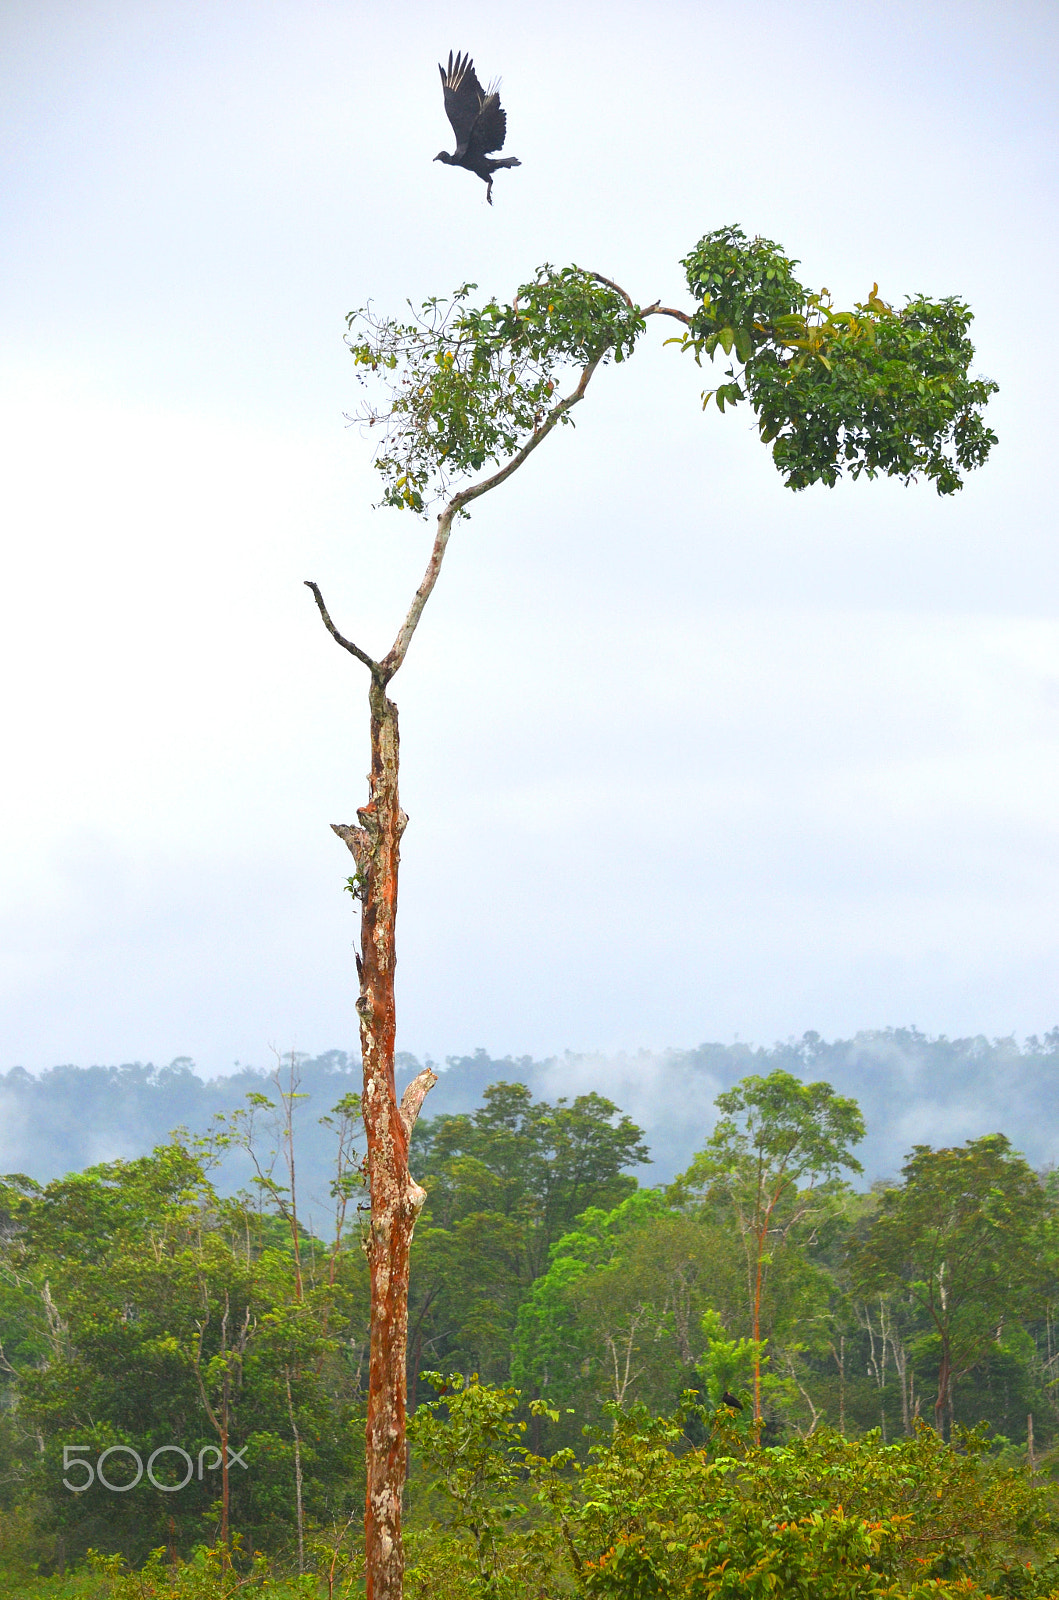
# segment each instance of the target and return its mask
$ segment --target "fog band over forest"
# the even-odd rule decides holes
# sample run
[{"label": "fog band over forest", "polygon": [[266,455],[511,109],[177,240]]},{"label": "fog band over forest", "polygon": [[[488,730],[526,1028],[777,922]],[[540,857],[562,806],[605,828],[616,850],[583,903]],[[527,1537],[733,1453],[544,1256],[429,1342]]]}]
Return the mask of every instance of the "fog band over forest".
[{"label": "fog band over forest", "polygon": [[[868,1130],[860,1150],[865,1182],[895,1178],[914,1144],[955,1144],[999,1129],[1039,1169],[1059,1162],[1059,1028],[1038,1039],[931,1038],[913,1028],[891,1028],[828,1042],[812,1032],[800,1040],[760,1047],[738,1042],[615,1056],[570,1053],[542,1060],[490,1056],[484,1049],[437,1064],[440,1076],[424,1113],[431,1117],[468,1112],[480,1104],[484,1089],[497,1081],[523,1082],[537,1099],[553,1100],[594,1092],[612,1100],[643,1129],[652,1160],[638,1175],[646,1185],[668,1184],[700,1148],[717,1118],[713,1098],[745,1075],[783,1069],[804,1080],[825,1080],[860,1103]],[[198,1135],[207,1131],[215,1114],[242,1106],[247,1093],[265,1088],[276,1062],[236,1067],[231,1074],[204,1080],[186,1057],[165,1065],[57,1066],[35,1077],[16,1067],[0,1076],[0,1170],[23,1171],[40,1183],[98,1162],[144,1155],[179,1125]],[[307,1194],[325,1191],[331,1160],[327,1138],[317,1121],[343,1093],[360,1090],[360,1059],[340,1050],[299,1057],[302,1099],[294,1111]],[[400,1088],[424,1063],[406,1053],[398,1058]],[[233,1155],[230,1181],[236,1182],[237,1158]]]}]

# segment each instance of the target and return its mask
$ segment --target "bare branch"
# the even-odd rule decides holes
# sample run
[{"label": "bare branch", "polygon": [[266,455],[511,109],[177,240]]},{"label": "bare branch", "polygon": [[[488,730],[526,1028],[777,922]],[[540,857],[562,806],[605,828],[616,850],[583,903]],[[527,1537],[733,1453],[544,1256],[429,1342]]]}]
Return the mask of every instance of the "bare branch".
[{"label": "bare branch", "polygon": [[416,1121],[420,1113],[425,1097],[438,1080],[436,1073],[429,1067],[422,1070],[406,1087],[402,1095],[399,1107],[399,1114],[407,1136],[410,1139]]},{"label": "bare branch", "polygon": [[384,687],[402,664],[412,637],[438,577],[451,531],[452,522],[458,508],[457,497],[439,514],[437,532],[424,576],[417,590],[403,624],[392,647],[379,665],[380,681]]},{"label": "bare branch", "polygon": [[[376,669],[383,685],[389,681],[402,664],[426,603],[437,580],[455,515],[468,504],[499,485],[518,469],[571,408],[583,399],[588,384],[607,352],[605,347],[583,369],[580,380],[574,391],[552,408],[543,424],[505,466],[489,477],[457,493],[439,516],[437,533],[426,571],[393,646]],[[319,599],[325,620],[334,631]],[[359,655],[354,646],[345,645]]]},{"label": "bare branch", "polygon": [[367,830],[361,827],[334,823],[330,825],[335,834],[344,841],[355,858],[358,868],[366,870],[369,858],[370,840]]},{"label": "bare branch", "polygon": [[661,306],[657,301],[653,305],[643,308],[641,313],[644,317],[657,314],[672,317],[687,326],[691,325],[692,319],[689,315],[678,309],[674,308]]},{"label": "bare branch", "polygon": [[807,1391],[798,1378],[792,1359],[788,1354],[785,1362],[789,1374],[809,1408],[811,1419],[811,1423],[807,1433],[799,1426],[798,1431],[803,1438],[812,1435],[823,1412],[814,1405]]},{"label": "bare branch", "polygon": [[631,309],[638,309],[642,317],[657,314],[670,316],[690,326],[692,318],[678,309],[661,306],[660,302],[656,300],[650,306],[638,308],[630,296],[619,284],[599,273],[592,271],[591,276],[597,281],[609,287],[622,297]]},{"label": "bare branch", "polygon": [[380,665],[357,646],[339,633],[330,617],[318,585],[313,580],[305,580],[305,586],[309,587],[315,598],[325,626],[334,639],[345,649],[368,667],[374,677],[380,678]]},{"label": "bare branch", "polygon": [[591,271],[590,276],[596,281],[610,288],[620,295],[631,309],[636,309],[635,303],[626,291],[616,282],[597,272]]},{"label": "bare branch", "polygon": [[458,493],[450,504],[458,509],[499,485],[518,469],[569,410],[582,400],[593,375],[610,347],[608,346],[598,352],[583,370],[578,385],[572,393],[554,407],[541,427],[537,429],[520,451],[501,469],[491,477]]}]

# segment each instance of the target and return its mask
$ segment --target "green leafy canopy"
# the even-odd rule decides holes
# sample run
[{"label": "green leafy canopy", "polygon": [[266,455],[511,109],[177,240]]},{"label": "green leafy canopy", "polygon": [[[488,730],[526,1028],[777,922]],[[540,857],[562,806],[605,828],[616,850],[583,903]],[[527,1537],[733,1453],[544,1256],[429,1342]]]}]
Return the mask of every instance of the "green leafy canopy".
[{"label": "green leafy canopy", "polygon": [[896,476],[908,482],[921,474],[934,482],[939,493],[950,494],[962,487],[961,473],[982,465],[997,437],[984,423],[980,412],[998,387],[992,380],[967,376],[975,351],[967,335],[973,314],[959,298],[909,297],[900,311],[880,299],[877,285],[853,311],[836,310],[827,289],[812,293],[793,276],[797,263],[766,237],[748,240],[740,228],[731,225],[705,235],[683,262],[689,288],[700,304],[679,344],[700,357],[736,353],[725,383],[703,395],[704,406],[714,397],[720,410],[748,399],[758,417],[759,431],[788,487],[796,490],[820,481],[832,486],[843,473]]},{"label": "green leafy canopy", "polygon": [[[423,514],[471,474],[519,462],[557,422],[566,423],[597,365],[630,356],[649,316],[673,316],[687,330],[673,341],[700,361],[721,352],[732,360],[720,385],[703,393],[723,411],[748,399],[786,487],[797,490],[819,481],[833,486],[841,476],[893,476],[907,482],[924,475],[944,495],[962,488],[962,474],[983,464],[996,440],[981,415],[997,384],[968,374],[975,352],[968,336],[973,315],[959,298],[910,297],[899,311],[880,298],[877,287],[851,311],[837,310],[827,290],[811,291],[794,276],[797,262],[767,237],[748,238],[738,226],[727,226],[706,234],[682,262],[695,307],[690,313],[656,303],[642,308],[611,281],[576,267],[541,266],[509,304],[492,298],[480,309],[469,302],[475,284],[465,283],[448,299],[429,298],[405,320],[377,316],[369,306],[348,314],[347,339],[361,381],[375,386],[352,420],[378,440],[374,462],[385,483],[382,504]],[[566,375],[580,369],[580,383],[564,396],[558,387]]]}]

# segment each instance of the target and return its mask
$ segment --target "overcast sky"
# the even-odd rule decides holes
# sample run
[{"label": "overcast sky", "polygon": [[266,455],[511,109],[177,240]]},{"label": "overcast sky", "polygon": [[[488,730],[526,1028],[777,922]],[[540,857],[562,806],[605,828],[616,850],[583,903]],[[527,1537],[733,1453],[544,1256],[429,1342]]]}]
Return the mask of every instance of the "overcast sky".
[{"label": "overcast sky", "polygon": [[[418,1053],[626,1050],[907,1024],[952,1034],[1038,1032],[1059,1023],[1059,554],[1055,522],[1057,14],[1051,3],[439,4],[233,0],[5,0],[0,10],[0,517],[4,531],[0,1068],[191,1056],[209,1073],[283,1049],[351,1048],[355,1038],[349,857],[328,828],[364,803],[367,739],[365,674],[325,636],[302,580],[319,580],[339,627],[374,652],[386,650],[429,551],[429,524],[379,510],[366,444],[342,418],[357,402],[343,316],[369,299],[383,312],[470,280],[507,297],[541,260],[604,271],[641,300],[687,301],[679,260],[704,232],[731,221],[779,240],[836,299],[958,294],[973,304],[979,371],[999,381],[994,459],[953,499],[887,482],[787,492],[745,415],[700,411],[701,376],[652,323],[633,362],[600,373],[578,418],[457,530],[441,581],[393,693],[402,712],[405,836],[399,931],[399,1047]],[[435,63],[452,47],[471,50],[482,79],[501,74],[515,171],[498,174],[491,210],[477,178],[431,161],[450,141]]]}]

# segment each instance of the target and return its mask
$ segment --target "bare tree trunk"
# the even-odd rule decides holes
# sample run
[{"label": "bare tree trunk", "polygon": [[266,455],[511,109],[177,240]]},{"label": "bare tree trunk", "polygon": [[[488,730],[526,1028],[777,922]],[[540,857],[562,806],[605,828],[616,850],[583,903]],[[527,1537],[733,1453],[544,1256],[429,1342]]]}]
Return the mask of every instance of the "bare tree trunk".
[{"label": "bare tree trunk", "polygon": [[285,1368],[284,1372],[289,1416],[294,1446],[296,1505],[298,1552],[298,1569],[300,1574],[305,1572],[304,1540],[303,1475],[301,1457],[300,1437],[297,1427],[293,1404],[289,1368]]},{"label": "bare tree trunk", "polygon": [[395,1033],[395,937],[400,841],[407,822],[398,795],[399,745],[397,709],[374,673],[369,693],[371,720],[371,766],[368,804],[358,810],[359,827],[334,826],[356,858],[362,885],[359,1013],[363,1071],[363,1107],[371,1213],[366,1251],[369,1263],[372,1307],[366,1440],[367,1490],[365,1512],[365,1551],[368,1600],[400,1600],[403,1591],[402,1494],[405,1477],[407,1310],[410,1251],[414,1226],[426,1196],[408,1170],[408,1139],[424,1098],[437,1079],[430,1068],[419,1074],[397,1104],[394,1071]]},{"label": "bare tree trunk", "polygon": [[902,1427],[905,1436],[911,1436],[912,1430],[910,1410],[913,1375],[908,1373],[906,1383],[906,1366],[902,1365],[899,1369],[899,1375],[901,1387],[902,1421]]},{"label": "bare tree trunk", "polygon": [[197,1323],[198,1339],[192,1364],[204,1409],[211,1424],[218,1435],[222,1478],[221,1513],[219,1537],[227,1561],[229,1557],[230,1535],[230,1482],[228,1452],[231,1400],[231,1374],[233,1359],[238,1366],[242,1365],[251,1329],[250,1306],[246,1307],[243,1323],[235,1343],[229,1347],[228,1332],[230,1309],[229,1293],[225,1290],[225,1309],[220,1325],[220,1354],[224,1361],[221,1389],[220,1414],[210,1402],[202,1374],[203,1341],[209,1320],[208,1292],[204,1282],[201,1286],[204,1298],[204,1320]]},{"label": "bare tree trunk", "polygon": [[935,1429],[943,1439],[949,1439],[951,1431],[952,1405],[952,1370],[950,1349],[943,1335],[937,1394],[934,1405]]},{"label": "bare tree trunk", "polygon": [[613,1372],[614,1396],[617,1405],[623,1406],[630,1386],[640,1374],[642,1369],[632,1370],[632,1356],[636,1349],[635,1340],[639,1327],[646,1314],[647,1306],[640,1306],[631,1319],[624,1338],[624,1347],[619,1351],[620,1334],[604,1334],[604,1341],[610,1353]]},{"label": "bare tree trunk", "polygon": [[683,1267],[676,1271],[670,1287],[670,1307],[672,1311],[674,1330],[681,1362],[686,1369],[692,1367],[693,1361],[690,1334],[691,1306],[691,1283],[688,1275]]},{"label": "bare tree trunk", "polygon": [[220,1538],[223,1549],[227,1553],[230,1547],[230,1481],[228,1453],[230,1410],[230,1376],[226,1367],[222,1383],[222,1404],[220,1438],[222,1481],[222,1505]]},{"label": "bare tree trunk", "polygon": [[795,1384],[803,1398],[810,1412],[811,1421],[807,1432],[798,1426],[798,1431],[801,1437],[808,1437],[813,1434],[822,1414],[821,1410],[815,1406],[807,1390],[798,1378],[792,1357],[787,1354],[785,1361],[789,1377]]},{"label": "bare tree trunk", "polygon": [[285,1164],[287,1169],[289,1193],[289,1210],[288,1221],[291,1233],[293,1257],[295,1272],[295,1297],[299,1304],[303,1298],[303,1281],[300,1246],[300,1230],[297,1217],[297,1206],[293,1116],[293,1106],[298,1096],[300,1076],[296,1069],[296,1056],[292,1049],[289,1058],[289,1071],[288,1088],[284,1089],[280,1073],[281,1069],[277,1052],[277,1067],[272,1079],[280,1095],[282,1138]]}]

